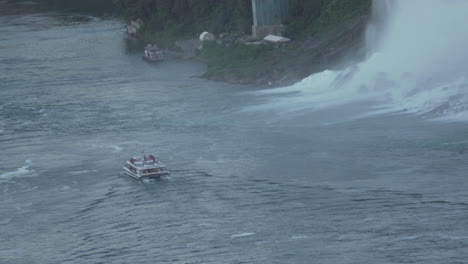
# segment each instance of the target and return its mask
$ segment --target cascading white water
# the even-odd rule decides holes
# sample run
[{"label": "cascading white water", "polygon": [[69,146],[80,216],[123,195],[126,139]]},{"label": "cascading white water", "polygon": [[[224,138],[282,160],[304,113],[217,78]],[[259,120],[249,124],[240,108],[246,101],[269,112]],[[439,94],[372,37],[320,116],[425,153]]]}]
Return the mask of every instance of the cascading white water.
[{"label": "cascading white water", "polygon": [[366,34],[366,46],[368,53],[366,60],[340,71],[326,71],[315,74],[290,87],[270,90],[262,93],[285,93],[296,92],[264,107],[275,107],[280,106],[290,109],[312,108],[317,109],[339,105],[358,100],[372,100],[380,107],[390,111],[404,111],[417,114],[431,113],[440,118],[461,119],[468,120],[468,0],[374,0],[373,15]]},{"label": "cascading white water", "polygon": [[381,47],[381,40],[387,28],[388,22],[390,18],[392,8],[395,2],[391,0],[382,0],[380,1],[374,1],[372,4],[372,16],[367,28],[365,36],[365,42],[368,55],[371,55]]}]

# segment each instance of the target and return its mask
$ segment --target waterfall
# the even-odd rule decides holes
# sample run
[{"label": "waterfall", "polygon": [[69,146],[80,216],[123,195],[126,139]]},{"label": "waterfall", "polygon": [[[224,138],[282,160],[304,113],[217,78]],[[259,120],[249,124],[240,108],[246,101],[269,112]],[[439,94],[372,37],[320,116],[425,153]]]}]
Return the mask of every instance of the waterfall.
[{"label": "waterfall", "polygon": [[381,0],[379,1],[373,1],[372,6],[372,14],[371,19],[367,27],[365,38],[365,43],[367,51],[368,56],[378,50],[380,46],[380,42],[387,28],[386,26],[389,24],[389,19],[391,18],[391,14],[392,6],[394,6],[395,2],[391,0]]},{"label": "waterfall", "polygon": [[260,107],[267,108],[278,107],[301,110],[305,108],[318,109],[335,106],[362,100],[371,101],[382,110],[395,111],[402,111],[415,114],[429,114],[436,118],[460,119],[468,120],[468,27],[468,1],[460,0],[374,0],[372,18],[367,28],[365,42],[368,56],[365,60],[340,71],[326,71],[309,76],[300,82],[289,87],[274,89],[262,93],[285,94],[283,98],[272,101],[267,105]]}]

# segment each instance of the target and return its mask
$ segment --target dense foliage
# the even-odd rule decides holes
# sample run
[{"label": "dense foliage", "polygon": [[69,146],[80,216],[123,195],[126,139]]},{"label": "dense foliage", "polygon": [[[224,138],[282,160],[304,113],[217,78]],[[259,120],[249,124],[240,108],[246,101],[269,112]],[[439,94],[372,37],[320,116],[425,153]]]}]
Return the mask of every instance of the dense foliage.
[{"label": "dense foliage", "polygon": [[359,15],[371,13],[370,12],[372,0],[311,0],[307,1],[299,0],[290,0],[290,15],[287,24],[288,26],[286,35],[296,38],[300,38],[318,33],[322,33]]},{"label": "dense foliage", "polygon": [[220,0],[116,0],[115,3],[120,9],[127,20],[139,18],[145,22],[145,31],[160,32],[164,31],[182,37],[196,33],[200,33],[207,30],[212,32],[219,33],[227,31],[231,32],[246,33],[250,32],[250,28],[252,23],[252,17],[251,4],[250,0],[218,1]]},{"label": "dense foliage", "polygon": [[[117,6],[128,20],[140,18],[145,22],[145,31],[158,32],[164,32],[165,36],[171,36],[184,37],[207,30],[216,33],[228,32],[245,33],[250,33],[252,22],[251,0],[232,0],[226,1],[210,0],[114,0]],[[321,32],[332,26],[337,25],[357,15],[370,12],[371,0],[289,0],[290,16],[285,23],[289,26],[286,35],[295,38],[299,38]]]},{"label": "dense foliage", "polygon": [[38,3],[46,10],[55,10],[75,12],[84,12],[92,14],[100,15],[108,13],[115,13],[115,7],[112,0],[82,0],[78,1],[74,0],[33,0]]},{"label": "dense foliage", "polygon": [[266,72],[266,68],[265,65],[268,65],[269,60],[274,51],[273,46],[257,45],[249,45],[238,42],[228,46],[224,46],[213,41],[204,43],[204,48],[199,52],[199,57],[207,61],[208,61],[208,75],[214,76],[231,75],[235,78],[245,78],[254,75],[260,75]]}]

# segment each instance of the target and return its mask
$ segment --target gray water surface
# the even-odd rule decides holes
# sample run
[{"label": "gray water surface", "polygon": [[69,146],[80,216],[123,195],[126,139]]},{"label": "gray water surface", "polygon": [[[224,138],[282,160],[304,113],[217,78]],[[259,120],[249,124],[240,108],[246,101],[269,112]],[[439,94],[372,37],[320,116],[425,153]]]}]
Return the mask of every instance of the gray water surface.
[{"label": "gray water surface", "polygon": [[[261,88],[212,82],[194,77],[205,72],[205,66],[192,61],[171,61],[149,65],[141,59],[142,43],[127,37],[120,20],[90,17],[89,21],[75,22],[60,13],[0,17],[0,264],[63,263],[468,263],[468,125],[464,123],[435,123],[419,117],[394,114],[355,119],[363,107],[354,105],[318,112],[248,111],[251,107],[272,100],[248,92]],[[121,168],[127,158],[142,151],[157,154],[174,173],[170,178],[144,183],[133,180],[121,174]]]}]

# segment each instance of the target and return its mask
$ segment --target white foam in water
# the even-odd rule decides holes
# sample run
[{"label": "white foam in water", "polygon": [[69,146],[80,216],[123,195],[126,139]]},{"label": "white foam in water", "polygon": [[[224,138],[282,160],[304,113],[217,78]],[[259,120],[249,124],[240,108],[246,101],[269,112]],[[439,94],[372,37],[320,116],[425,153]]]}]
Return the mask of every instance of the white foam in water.
[{"label": "white foam in water", "polygon": [[31,177],[36,176],[35,172],[33,170],[29,170],[30,165],[32,164],[31,160],[26,160],[26,165],[23,166],[19,168],[14,171],[4,173],[0,174],[0,180],[10,180],[14,178],[21,177]]},{"label": "white foam in water", "polygon": [[237,234],[231,235],[231,238],[236,238],[250,236],[254,235],[256,233],[239,233],[241,234]]},{"label": "white foam in water", "polygon": [[67,191],[71,189],[71,187],[66,185],[63,186],[59,189],[62,191]]},{"label": "white foam in water", "polygon": [[309,238],[305,235],[295,235],[297,236],[292,236],[291,239],[296,240],[305,239]]},{"label": "white foam in water", "polygon": [[91,173],[98,172],[98,170],[84,170],[82,171],[72,171],[68,172],[69,174],[76,175],[86,174]]},{"label": "white foam in water", "polygon": [[4,219],[0,219],[0,225],[5,225],[9,223],[10,223],[11,219],[12,218],[8,218]]},{"label": "white foam in water", "polygon": [[94,148],[109,148],[113,150],[114,153],[122,151],[123,148],[117,145],[102,145],[92,144],[91,147]]},{"label": "white foam in water", "polygon": [[118,152],[122,151],[122,147],[121,147],[117,145],[114,145],[110,147],[115,151],[113,152]]},{"label": "white foam in water", "polygon": [[468,120],[468,51],[468,36],[466,28],[468,24],[468,1],[420,0],[374,0],[374,20],[368,27],[366,39],[369,58],[342,71],[326,71],[312,75],[289,87],[254,92],[259,96],[270,95],[281,95],[281,98],[275,97],[266,104],[253,108],[257,110],[278,108],[282,110],[299,111],[307,108],[322,109],[362,100],[370,100],[383,107],[374,114],[390,111],[403,111],[415,114],[432,114],[442,120]]},{"label": "white foam in water", "polygon": [[210,227],[214,226],[214,224],[208,223],[200,223],[199,226],[206,227]]},{"label": "white foam in water", "polygon": [[34,210],[30,209],[33,203],[31,202],[27,202],[29,203],[16,204],[15,203],[14,208],[21,212],[31,212]]},{"label": "white foam in water", "polygon": [[36,186],[22,191],[21,192],[25,193],[23,192],[28,192],[33,191],[39,188],[40,187]]},{"label": "white foam in water", "polygon": [[399,240],[413,240],[421,237],[419,236],[403,236],[405,237],[400,237]]}]

